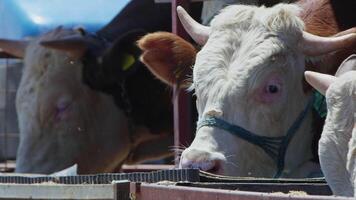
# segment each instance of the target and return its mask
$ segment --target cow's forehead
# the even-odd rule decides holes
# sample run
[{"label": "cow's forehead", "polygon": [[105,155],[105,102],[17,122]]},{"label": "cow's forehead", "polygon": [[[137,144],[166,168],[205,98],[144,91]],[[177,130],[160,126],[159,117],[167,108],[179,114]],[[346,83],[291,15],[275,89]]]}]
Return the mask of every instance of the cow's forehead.
[{"label": "cow's forehead", "polygon": [[300,8],[298,6],[290,4],[280,4],[273,7],[267,8],[263,6],[259,7],[253,6],[239,5],[235,5],[229,6],[224,9],[212,20],[211,25],[213,31],[215,30],[239,28],[240,29],[248,29],[262,26],[271,31],[282,34],[289,32],[301,32],[303,29],[303,22],[298,16],[300,12]]},{"label": "cow's forehead", "polygon": [[[198,54],[193,72],[194,87],[201,83],[211,85],[217,80],[227,78],[228,73],[230,77],[232,72],[243,73],[246,80],[251,72],[258,67],[268,65],[270,60],[281,54],[290,53],[298,51],[296,43],[299,41],[303,28],[303,22],[297,17],[298,7],[291,5],[281,5],[270,8],[238,5],[225,8],[212,22],[212,31],[207,43]],[[239,80],[244,81],[240,76]]]},{"label": "cow's forehead", "polygon": [[[40,44],[41,41],[52,40],[60,39],[65,37],[80,34],[76,31],[71,29],[66,29],[59,28],[53,30],[38,37],[33,39],[26,50],[25,59],[25,63],[32,66],[36,68],[41,68],[41,70],[47,66],[54,66],[57,64],[61,64],[66,63],[71,64],[72,59],[69,58],[67,53],[61,51],[43,47]],[[75,63],[79,63],[76,60]]]}]

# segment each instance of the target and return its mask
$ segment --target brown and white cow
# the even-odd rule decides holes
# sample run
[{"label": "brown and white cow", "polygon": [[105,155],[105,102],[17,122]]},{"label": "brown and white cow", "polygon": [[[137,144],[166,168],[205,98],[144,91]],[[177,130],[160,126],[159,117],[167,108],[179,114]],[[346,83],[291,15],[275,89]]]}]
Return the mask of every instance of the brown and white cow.
[{"label": "brown and white cow", "polygon": [[79,173],[111,172],[118,168],[125,162],[134,163],[148,159],[165,157],[170,154],[169,147],[172,142],[172,136],[163,136],[159,134],[152,134],[145,126],[129,123],[129,119],[121,109],[116,106],[113,97],[107,94],[93,90],[82,82],[83,71],[83,64],[81,60],[65,52],[43,47],[40,43],[41,41],[56,40],[67,37],[80,36],[83,31],[64,29],[60,27],[28,42],[0,39],[0,45],[1,49],[24,60],[24,66],[23,73],[16,97],[16,105],[19,122],[20,140],[16,164],[16,172],[37,173],[50,173],[61,170],[77,163]]},{"label": "brown and white cow", "polygon": [[[306,59],[323,56],[325,60],[330,60],[329,53],[344,49],[355,43],[356,35],[351,30],[341,33],[339,37],[325,38],[316,36],[304,31],[305,27],[300,17],[302,12],[297,6],[281,4],[270,8],[240,5],[227,7],[211,21],[211,27],[203,26],[192,20],[182,8],[178,8],[178,13],[181,19],[182,23],[195,41],[203,46],[196,56],[193,72],[193,82],[191,88],[195,90],[199,120],[195,138],[191,146],[184,151],[181,158],[181,167],[198,168],[227,175],[244,176],[257,176],[270,177],[277,174],[292,177],[302,177],[311,174],[316,166],[309,162],[312,157],[311,145],[314,132],[312,122],[312,114],[308,107],[312,94],[302,86]],[[172,83],[176,81],[173,75],[165,76],[165,74],[173,74],[178,69],[170,64],[164,69],[165,60],[158,56],[147,56],[147,52],[159,52],[160,45],[155,44],[161,40],[153,40],[149,34],[138,43],[144,51],[142,59],[154,73],[160,75],[162,79]],[[274,146],[273,142],[262,142],[258,148],[255,144],[265,140],[277,141],[277,137],[284,137],[289,129],[296,129],[295,134],[289,139],[283,138],[286,144]],[[176,51],[183,52],[173,45],[173,49],[161,51],[173,55]],[[194,64],[194,56],[189,56],[187,60]],[[255,139],[243,139],[243,134]],[[176,44],[173,37],[169,36],[172,44]],[[300,122],[296,122],[299,117],[306,118]],[[298,123],[299,128],[290,128]],[[310,28],[307,22],[306,29]],[[317,62],[324,60],[318,58]],[[156,61],[150,63],[146,60]]]}]

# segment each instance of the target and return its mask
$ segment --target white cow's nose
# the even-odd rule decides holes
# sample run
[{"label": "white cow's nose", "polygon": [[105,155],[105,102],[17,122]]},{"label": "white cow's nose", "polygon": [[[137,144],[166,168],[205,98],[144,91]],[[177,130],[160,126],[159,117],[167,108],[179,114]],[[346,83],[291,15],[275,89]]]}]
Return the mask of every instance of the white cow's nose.
[{"label": "white cow's nose", "polygon": [[182,154],[179,167],[182,168],[193,168],[198,169],[209,172],[218,174],[222,174],[223,172],[222,164],[225,162],[225,158],[222,154],[218,153],[212,153],[207,151],[195,149],[191,149],[187,148]]}]

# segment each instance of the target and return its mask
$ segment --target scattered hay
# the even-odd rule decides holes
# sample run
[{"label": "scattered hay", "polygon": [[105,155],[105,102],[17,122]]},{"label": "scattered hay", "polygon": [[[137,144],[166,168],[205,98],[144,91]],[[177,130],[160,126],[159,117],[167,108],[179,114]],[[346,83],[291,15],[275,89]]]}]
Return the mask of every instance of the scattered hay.
[{"label": "scattered hay", "polygon": [[285,196],[285,194],[297,196],[307,196],[308,194],[304,191],[289,191],[288,193],[278,192],[273,192],[270,194],[284,194]]}]

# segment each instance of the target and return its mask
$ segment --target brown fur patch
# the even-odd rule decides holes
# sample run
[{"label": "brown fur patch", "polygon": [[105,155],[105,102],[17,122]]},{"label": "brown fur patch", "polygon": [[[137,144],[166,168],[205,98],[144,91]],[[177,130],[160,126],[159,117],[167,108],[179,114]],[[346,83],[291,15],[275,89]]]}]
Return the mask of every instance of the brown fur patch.
[{"label": "brown fur patch", "polygon": [[[352,22],[352,19],[356,19],[354,14],[350,13],[350,9],[346,7],[348,7],[351,1],[347,1],[319,0],[309,1],[311,0],[300,0],[296,3],[302,8],[301,18],[305,24],[305,30],[310,33],[320,36],[338,36],[347,34],[352,33],[356,33],[356,28],[351,28],[356,25],[356,21]],[[306,70],[315,71],[330,74],[334,74],[344,59],[345,59],[350,55],[356,52],[356,44],[352,44],[350,47],[342,50],[324,55],[318,61],[310,62],[306,61]],[[312,87],[304,81],[304,87],[305,91],[309,91]]]}]

